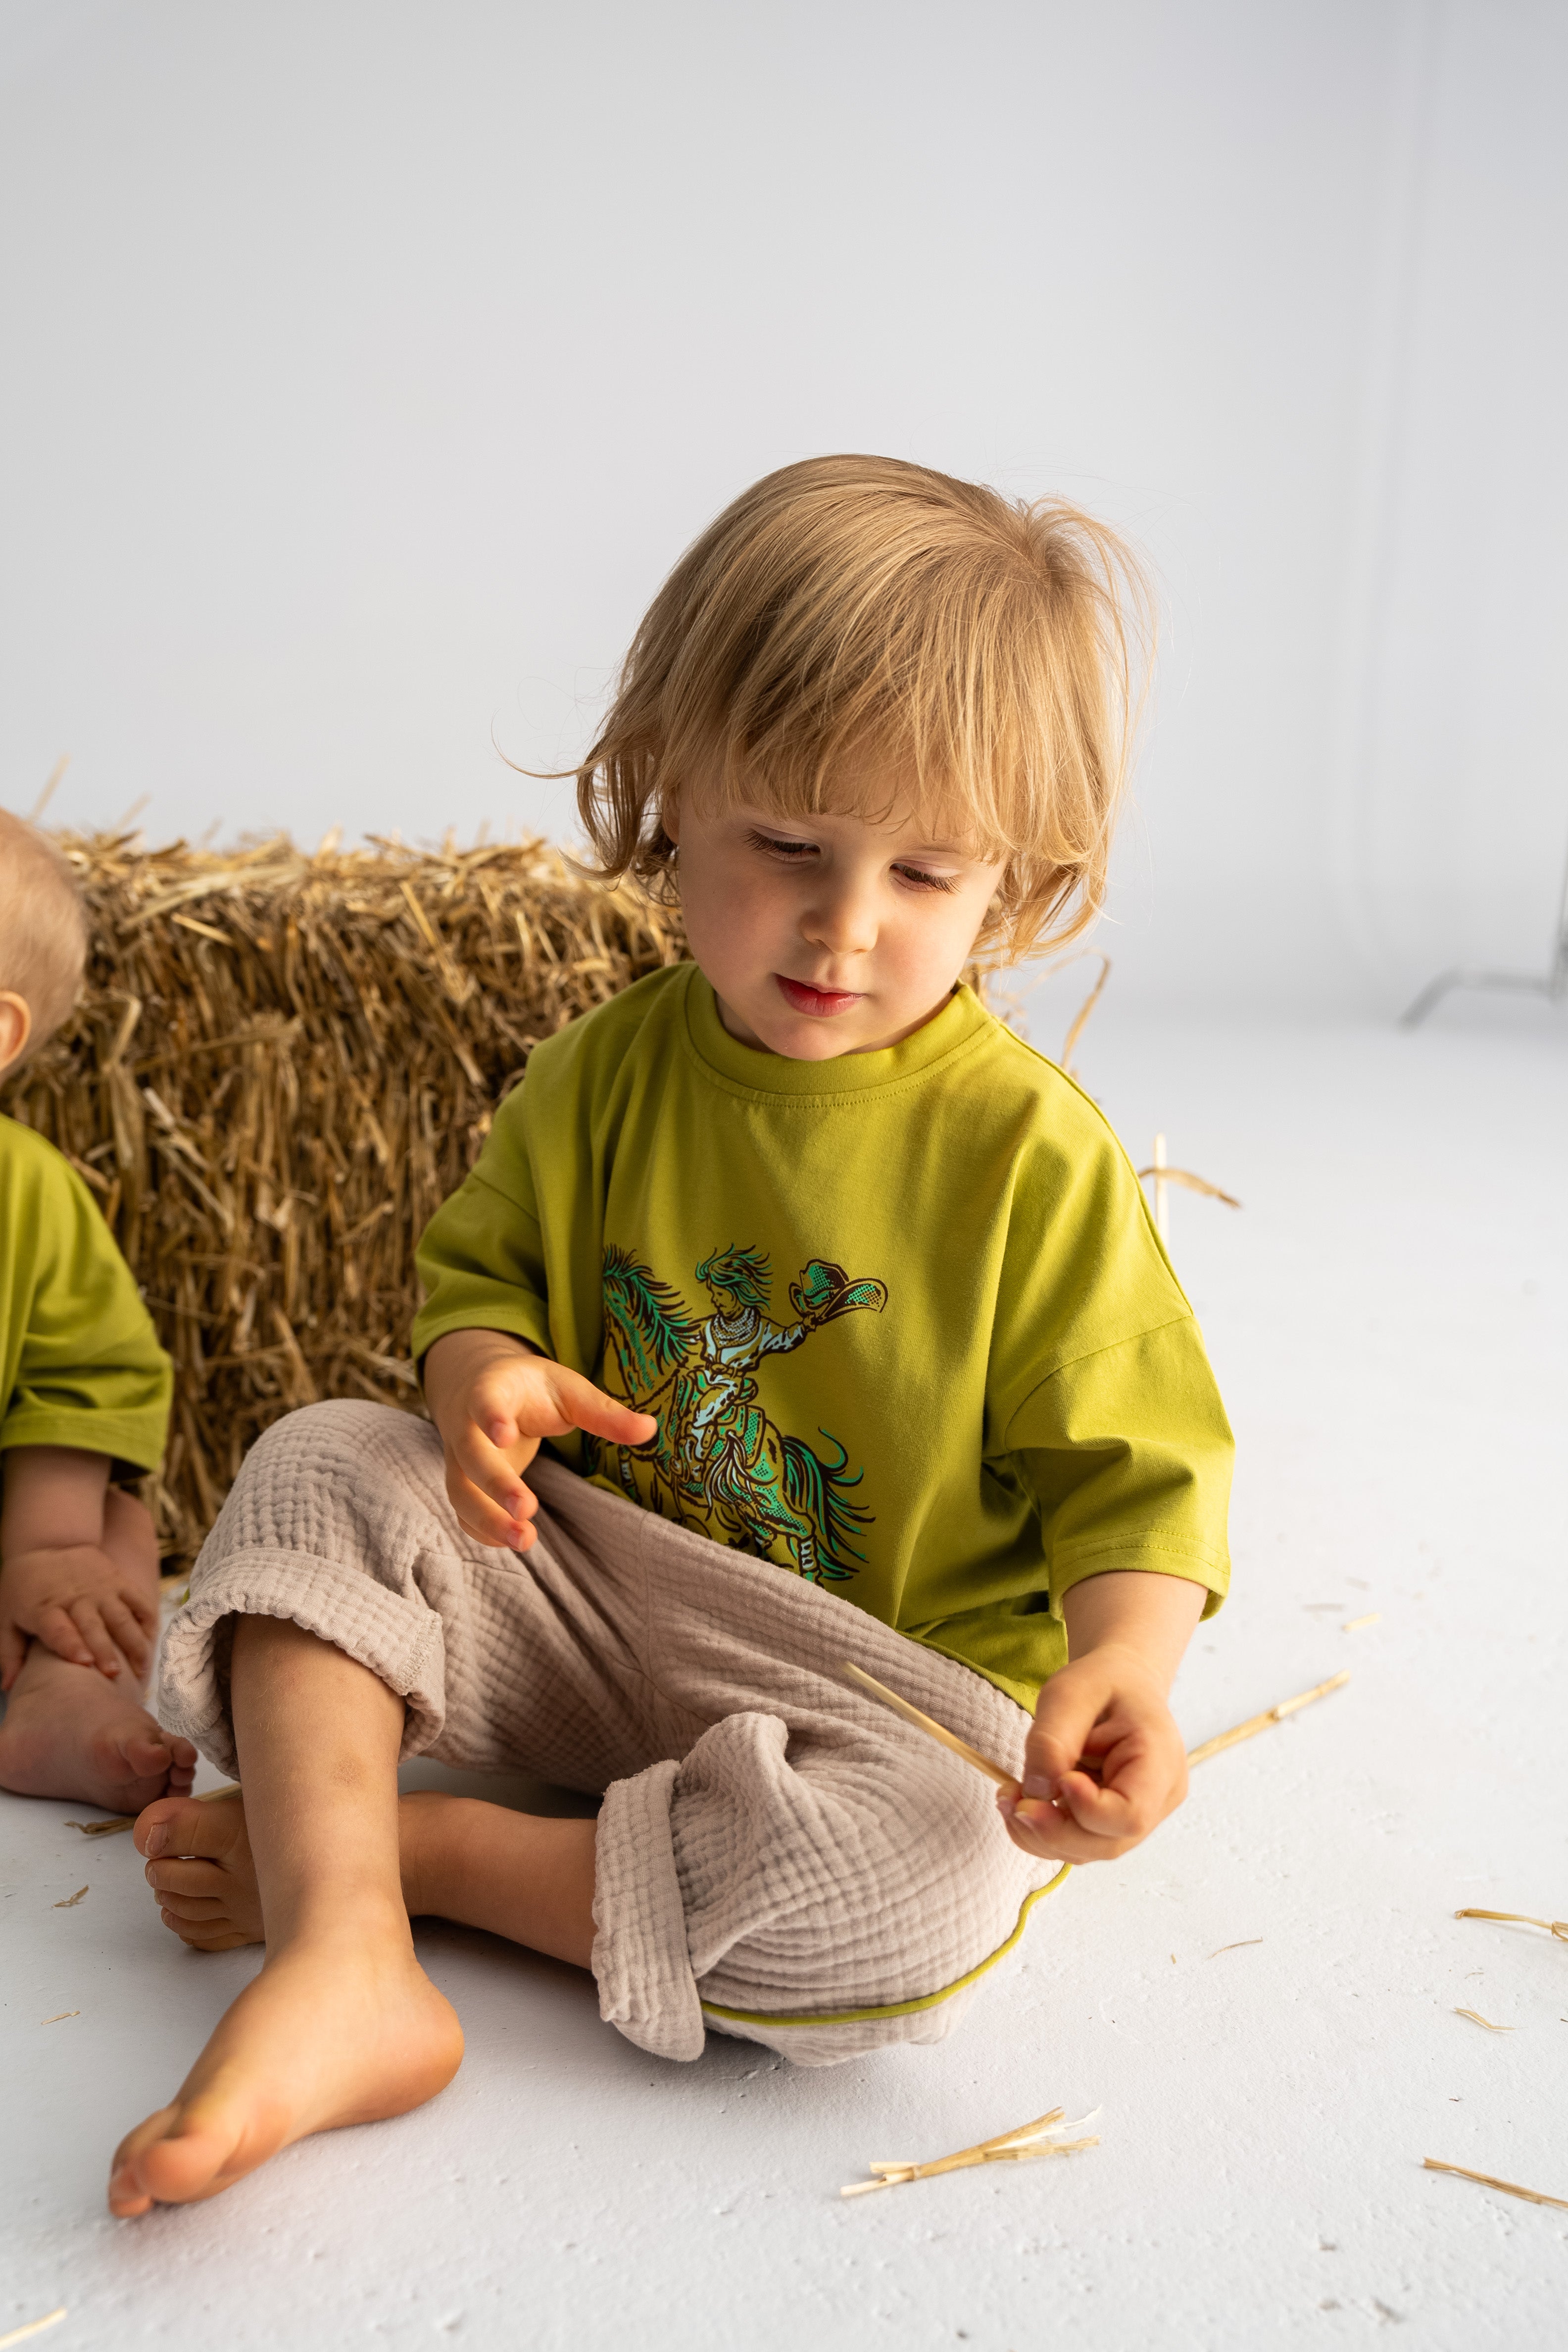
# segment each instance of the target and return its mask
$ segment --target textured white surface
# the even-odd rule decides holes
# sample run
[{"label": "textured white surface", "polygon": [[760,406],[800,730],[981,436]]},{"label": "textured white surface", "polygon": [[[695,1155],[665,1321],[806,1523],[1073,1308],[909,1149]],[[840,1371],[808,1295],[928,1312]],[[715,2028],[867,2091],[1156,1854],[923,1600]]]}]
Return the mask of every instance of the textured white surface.
[{"label": "textured white surface", "polygon": [[[1460,1904],[1568,1915],[1564,1412],[1568,1400],[1568,1026],[1531,1007],[1458,1007],[1415,1038],[1366,1029],[1121,1031],[1107,1011],[1083,1045],[1086,1075],[1138,1151],[1162,1126],[1173,1156],[1240,1193],[1242,1215],[1177,1194],[1174,1252],[1204,1320],[1241,1437],[1235,1601],[1200,1636],[1176,1689],[1179,1717],[1194,1741],[1349,1664],[1349,1689],[1199,1770],[1187,1809],[1128,1862],[1068,1881],[953,2042],[810,2075],[717,2038],[694,2066],[659,2066],[600,2026],[586,1980],[476,1934],[423,1929],[425,1960],[463,2014],[469,2054],[454,2086],[414,2116],[303,2144],[214,2205],[115,2224],[100,2203],[108,2153],[119,2133],[163,2098],[256,1958],[188,1956],[160,1928],[128,1839],[89,1843],[62,1824],[78,1808],[0,1800],[4,1950],[1,2330],[67,2304],[50,2352],[192,2341],[245,2347],[455,2341],[480,2347],[1250,2347],[1277,2339],[1355,2345],[1398,2323],[1411,2347],[1557,2346],[1568,2305],[1568,2219],[1419,2168],[1428,2154],[1568,2196],[1568,1948],[1526,1931],[1453,1919]],[[839,2202],[869,2158],[939,2154],[1057,2105],[1101,2111],[1100,2149]],[[1515,2029],[1494,2037],[1452,2013],[1463,2005]],[[1376,1609],[1380,1623],[1347,1635],[1341,1621]]]}]

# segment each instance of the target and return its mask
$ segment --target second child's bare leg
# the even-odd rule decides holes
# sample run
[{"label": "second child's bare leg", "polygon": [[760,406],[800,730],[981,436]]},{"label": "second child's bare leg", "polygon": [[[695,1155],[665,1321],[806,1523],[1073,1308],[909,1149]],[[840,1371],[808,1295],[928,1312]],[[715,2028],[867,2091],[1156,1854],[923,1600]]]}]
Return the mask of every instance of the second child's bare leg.
[{"label": "second child's bare leg", "polygon": [[[400,1873],[405,1906],[410,1916],[429,1915],[483,1928],[582,1968],[588,1968],[595,1932],[593,1910],[596,1825],[593,1820],[541,1818],[487,1802],[427,1792],[403,1798],[398,1808]],[[205,1801],[169,1798],[147,1809],[134,1833],[166,1925],[195,1948],[216,1950],[263,1940],[262,1907],[243,1800],[237,1796]]]},{"label": "second child's bare leg", "polygon": [[422,1971],[414,1954],[400,1877],[395,1773],[404,1704],[362,1665],[287,1621],[245,1617],[235,1627],[231,1702],[255,1879],[268,1944],[266,1965],[222,2019],[173,2103],[148,2118],[120,2145],[110,2171],[110,2209],[130,2217],[160,2201],[191,2201],[215,2195],[289,2143],[316,2131],[402,2114],[434,2095],[456,2073],[463,2050],[457,2015]]}]

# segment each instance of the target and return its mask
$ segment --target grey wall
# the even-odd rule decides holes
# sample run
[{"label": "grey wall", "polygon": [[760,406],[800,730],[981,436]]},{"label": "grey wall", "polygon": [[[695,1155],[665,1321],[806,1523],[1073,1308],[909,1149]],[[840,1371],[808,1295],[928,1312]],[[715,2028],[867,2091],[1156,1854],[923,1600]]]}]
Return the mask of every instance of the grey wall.
[{"label": "grey wall", "polygon": [[0,802],[26,808],[60,752],[73,759],[50,815],[110,823],[144,794],[150,831],[370,830],[570,825],[568,798],[501,765],[572,759],[643,604],[683,543],[746,480],[800,454],[851,446],[900,453],[1029,494],[1065,488],[1139,536],[1163,572],[1169,615],[1159,700],[1118,874],[1111,945],[1125,1001],[1385,1003],[1456,950],[1542,958],[1555,871],[1568,845],[1568,772],[1556,720],[1565,620],[1564,330],[1557,284],[1568,217],[1568,10],[1522,0],[1119,0],[1117,6],[800,0],[789,5],[273,0],[266,9],[190,0],[4,0],[0,7]]}]

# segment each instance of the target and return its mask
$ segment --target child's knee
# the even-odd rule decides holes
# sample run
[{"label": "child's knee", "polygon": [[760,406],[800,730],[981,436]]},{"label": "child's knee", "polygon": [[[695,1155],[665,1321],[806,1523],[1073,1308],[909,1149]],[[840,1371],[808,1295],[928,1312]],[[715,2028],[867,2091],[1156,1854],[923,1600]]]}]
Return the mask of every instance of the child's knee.
[{"label": "child's knee", "polygon": [[[626,1783],[610,1792],[601,1823],[602,1951],[595,1956],[608,2017],[663,2055],[694,2055],[701,2025],[765,2044],[801,2064],[828,2064],[898,2042],[934,2043],[956,2027],[980,1979],[1010,1945],[1040,1869],[1010,1843],[985,1790],[937,1758],[842,1752],[793,1757],[784,1722],[760,1713],[730,1717],[705,1734],[679,1767],[655,1768],[662,1784],[657,1821]],[[671,2018],[624,2022],[622,1978],[669,1987]],[[667,1846],[668,1859],[619,1860],[616,1847],[636,1838]],[[664,2038],[680,2011],[679,2046]]]}]

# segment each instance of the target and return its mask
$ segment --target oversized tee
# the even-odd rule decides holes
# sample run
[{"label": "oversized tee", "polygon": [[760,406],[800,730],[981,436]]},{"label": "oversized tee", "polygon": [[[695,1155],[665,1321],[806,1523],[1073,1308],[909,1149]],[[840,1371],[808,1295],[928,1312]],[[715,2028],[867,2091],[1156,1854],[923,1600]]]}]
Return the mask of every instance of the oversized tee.
[{"label": "oversized tee", "polygon": [[48,1444],[103,1454],[137,1470],[153,1469],[163,1455],[172,1394],[172,1370],[130,1271],[81,1178],[54,1146],[17,1121],[0,1116],[0,1450]]},{"label": "oversized tee", "polygon": [[1070,1079],[998,1022],[963,984],[926,1025],[890,1049],[805,1062],[747,1047],[723,1028],[711,987],[692,963],[662,969],[534,1048],[521,1084],[503,1101],[473,1172],[426,1226],[417,1257],[427,1297],[413,1329],[416,1356],[450,1330],[482,1326],[516,1335],[659,1421],[658,1438],[640,1450],[573,1434],[553,1449],[595,1482],[743,1552],[794,1569],[919,1641],[973,1667],[1027,1707],[1067,1654],[1061,1598],[1081,1578],[1116,1569],[1172,1573],[1207,1587],[1211,1612],[1226,1588],[1230,1434],[1194,1316],[1154,1232],[1137,1178],[1105,1118]]}]

